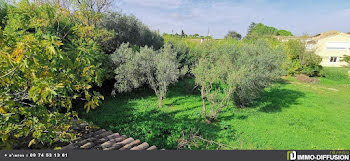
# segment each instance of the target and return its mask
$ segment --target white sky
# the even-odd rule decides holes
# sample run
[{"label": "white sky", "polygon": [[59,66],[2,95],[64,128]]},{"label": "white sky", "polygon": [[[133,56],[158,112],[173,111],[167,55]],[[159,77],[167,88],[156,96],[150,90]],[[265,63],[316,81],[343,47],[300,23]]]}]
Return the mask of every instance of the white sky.
[{"label": "white sky", "polygon": [[311,34],[311,35],[330,30],[336,30],[344,32],[350,32],[350,0],[248,0],[210,0],[120,0],[116,4],[117,6],[116,10],[120,10],[124,13],[133,14],[152,29],[157,30],[159,29],[161,33],[165,32],[170,33],[175,32],[180,33],[182,29],[188,34],[193,34],[197,33],[201,35],[206,35],[209,27],[211,35],[217,38],[221,38],[230,30],[234,30],[245,36],[248,27],[251,22],[262,22],[263,24],[290,31],[296,35]]}]

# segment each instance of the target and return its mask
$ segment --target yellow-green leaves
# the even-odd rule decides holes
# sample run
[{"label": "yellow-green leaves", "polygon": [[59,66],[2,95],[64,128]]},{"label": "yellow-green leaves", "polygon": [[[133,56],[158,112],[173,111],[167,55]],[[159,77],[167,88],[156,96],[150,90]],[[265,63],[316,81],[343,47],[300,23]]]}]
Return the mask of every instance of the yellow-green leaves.
[{"label": "yellow-green leaves", "polygon": [[29,147],[34,144],[37,142],[35,141],[37,140],[33,139],[29,142],[28,147]]},{"label": "yellow-green leaves", "polygon": [[90,109],[95,109],[98,105],[99,107],[100,100],[104,100],[104,96],[101,95],[97,92],[93,92],[94,94],[92,97],[89,93],[89,92],[86,91],[85,93],[85,97],[88,102],[84,105],[84,110],[85,108],[87,113],[88,111],[89,113]]},{"label": "yellow-green leaves", "polygon": [[[75,99],[86,103],[85,107],[88,111],[97,107],[100,100],[105,99],[100,94],[92,91],[92,86],[96,84],[101,85],[102,83],[105,71],[101,66],[106,58],[96,41],[105,36],[109,32],[100,31],[95,26],[79,21],[85,17],[75,17],[83,14],[78,9],[75,14],[71,14],[68,10],[43,3],[37,3],[24,0],[14,4],[14,6],[7,9],[6,23],[0,28],[0,110],[2,126],[0,126],[0,136],[2,140],[17,140],[14,138],[29,137],[34,139],[28,144],[31,146],[38,142],[47,143],[64,140],[74,136],[67,132],[70,125],[72,103]],[[62,108],[67,108],[67,113],[58,113],[57,111]]]},{"label": "yellow-green leaves", "polygon": [[6,114],[6,112],[3,107],[0,107],[0,114]]}]

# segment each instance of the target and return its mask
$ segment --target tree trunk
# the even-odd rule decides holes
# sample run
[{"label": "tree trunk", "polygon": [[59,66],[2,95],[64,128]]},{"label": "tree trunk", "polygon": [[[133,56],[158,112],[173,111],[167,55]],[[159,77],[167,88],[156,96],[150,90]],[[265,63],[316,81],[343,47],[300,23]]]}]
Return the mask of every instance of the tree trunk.
[{"label": "tree trunk", "polygon": [[206,117],[206,105],[205,100],[204,87],[201,88],[201,92],[203,107],[203,113],[205,119]]},{"label": "tree trunk", "polygon": [[158,104],[159,108],[162,108],[162,102],[163,98],[164,97],[160,96],[159,97],[158,103],[160,104]]}]

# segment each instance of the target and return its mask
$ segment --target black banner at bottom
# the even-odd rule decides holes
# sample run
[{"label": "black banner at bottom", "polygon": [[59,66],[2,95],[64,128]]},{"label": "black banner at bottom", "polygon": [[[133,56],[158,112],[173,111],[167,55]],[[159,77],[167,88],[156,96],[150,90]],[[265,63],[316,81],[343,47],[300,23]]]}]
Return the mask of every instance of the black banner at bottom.
[{"label": "black banner at bottom", "polygon": [[166,150],[144,151],[112,151],[90,150],[74,150],[70,151],[56,150],[0,150],[0,160],[4,160],[8,161],[15,160],[21,160],[25,161],[34,160],[49,160],[74,161],[78,160],[91,161],[131,161],[143,161],[147,160],[158,161],[169,161],[174,160],[178,161],[182,160],[205,161],[224,161],[228,160],[249,161],[263,160],[276,161],[284,161],[320,160],[324,161],[329,160],[349,160],[350,151],[346,150],[324,150],[320,151],[306,150],[240,150],[225,151],[205,150]]}]

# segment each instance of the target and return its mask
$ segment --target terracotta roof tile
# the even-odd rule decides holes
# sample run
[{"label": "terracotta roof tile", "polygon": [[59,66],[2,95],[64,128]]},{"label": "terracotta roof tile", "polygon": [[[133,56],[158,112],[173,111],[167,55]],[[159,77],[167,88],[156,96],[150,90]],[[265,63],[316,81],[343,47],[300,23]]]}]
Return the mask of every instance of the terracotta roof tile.
[{"label": "terracotta roof tile", "polygon": [[72,143],[61,148],[61,150],[85,149],[87,150],[89,149],[112,150],[157,150],[157,146],[151,146],[146,142],[142,143],[139,139],[135,140],[134,138],[123,135],[122,136],[118,133],[114,133],[110,131],[106,131],[105,129],[90,129],[87,124],[80,124],[76,126],[71,129],[82,133],[82,136],[81,136],[76,139],[72,141]]}]

